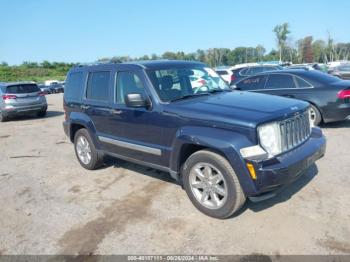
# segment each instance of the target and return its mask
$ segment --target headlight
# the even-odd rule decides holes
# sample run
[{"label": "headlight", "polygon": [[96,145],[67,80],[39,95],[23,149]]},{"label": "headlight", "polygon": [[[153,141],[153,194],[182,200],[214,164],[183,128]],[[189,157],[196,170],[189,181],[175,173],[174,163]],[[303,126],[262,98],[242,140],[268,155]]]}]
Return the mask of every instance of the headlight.
[{"label": "headlight", "polygon": [[271,155],[276,155],[282,152],[281,141],[281,136],[279,124],[278,122],[273,122],[275,123],[269,123],[258,127],[258,133],[260,141],[261,146]]}]

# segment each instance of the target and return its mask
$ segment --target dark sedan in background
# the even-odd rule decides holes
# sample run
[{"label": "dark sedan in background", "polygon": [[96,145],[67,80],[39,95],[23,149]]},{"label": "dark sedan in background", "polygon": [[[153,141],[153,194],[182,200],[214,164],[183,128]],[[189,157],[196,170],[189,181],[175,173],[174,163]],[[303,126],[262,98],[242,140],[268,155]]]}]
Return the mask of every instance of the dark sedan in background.
[{"label": "dark sedan in background", "polygon": [[64,93],[64,85],[62,84],[53,84],[49,86],[49,87],[51,91],[51,93]]},{"label": "dark sedan in background", "polygon": [[232,87],[237,90],[250,91],[293,98],[303,100],[309,102],[311,106],[311,118],[315,125],[319,125],[322,121],[326,123],[350,119],[350,81],[341,80],[338,78],[315,70],[311,71],[305,70],[284,70],[280,71],[270,72],[260,74],[243,79]]},{"label": "dark sedan in background", "polygon": [[279,70],[283,70],[283,67],[282,67],[278,65],[260,65],[256,66],[251,66],[237,69],[233,69],[232,72],[234,77],[233,78],[233,82],[232,80],[231,85],[238,82],[240,80],[250,76],[265,72],[267,72]]}]

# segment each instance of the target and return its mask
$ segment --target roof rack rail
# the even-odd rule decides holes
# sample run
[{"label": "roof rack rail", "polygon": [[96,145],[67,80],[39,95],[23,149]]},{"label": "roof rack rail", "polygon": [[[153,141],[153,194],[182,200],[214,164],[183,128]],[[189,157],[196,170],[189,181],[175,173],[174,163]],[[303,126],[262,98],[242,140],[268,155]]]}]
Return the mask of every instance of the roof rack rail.
[{"label": "roof rack rail", "polygon": [[116,64],[123,63],[123,61],[119,60],[111,59],[109,60],[97,61],[93,62],[83,63],[79,63],[76,65],[74,66],[77,67],[92,66],[96,65],[107,64]]}]

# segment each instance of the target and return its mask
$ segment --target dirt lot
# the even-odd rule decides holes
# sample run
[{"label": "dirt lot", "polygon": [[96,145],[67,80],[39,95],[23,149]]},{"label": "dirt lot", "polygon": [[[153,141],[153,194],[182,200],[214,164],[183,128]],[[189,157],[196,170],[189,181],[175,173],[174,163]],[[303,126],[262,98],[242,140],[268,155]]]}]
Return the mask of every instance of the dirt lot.
[{"label": "dirt lot", "polygon": [[47,118],[23,117],[0,125],[0,254],[75,254],[79,253],[110,254],[231,254],[235,253],[244,254],[261,253],[274,255],[283,254],[350,254],[350,131],[350,122],[322,126],[328,141],[327,154],[307,174],[276,198],[257,204],[248,202],[237,216],[227,220],[218,220],[207,217],[196,210],[182,189],[169,179],[167,174],[118,160],[97,171],[88,171],[83,169],[76,160],[72,145],[65,136],[62,127],[63,116],[61,95],[48,95],[49,110]]}]

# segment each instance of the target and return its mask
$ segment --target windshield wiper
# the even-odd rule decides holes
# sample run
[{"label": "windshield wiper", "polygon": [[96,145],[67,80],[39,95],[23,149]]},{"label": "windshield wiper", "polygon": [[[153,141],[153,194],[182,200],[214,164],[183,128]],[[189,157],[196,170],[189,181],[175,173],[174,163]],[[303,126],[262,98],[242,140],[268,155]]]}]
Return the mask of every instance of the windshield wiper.
[{"label": "windshield wiper", "polygon": [[209,95],[209,93],[199,93],[197,94],[190,94],[184,95],[180,97],[170,100],[170,102],[172,102],[182,100],[189,98],[200,96],[207,95]]}]

